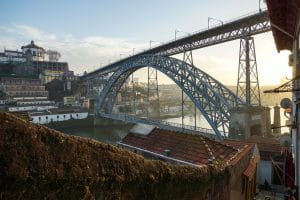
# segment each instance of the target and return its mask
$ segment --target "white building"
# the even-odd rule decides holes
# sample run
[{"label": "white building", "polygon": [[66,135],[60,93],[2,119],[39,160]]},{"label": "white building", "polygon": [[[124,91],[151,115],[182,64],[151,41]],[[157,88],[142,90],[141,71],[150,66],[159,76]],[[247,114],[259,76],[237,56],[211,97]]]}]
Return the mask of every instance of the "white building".
[{"label": "white building", "polygon": [[34,41],[31,41],[31,43],[27,45],[21,47],[22,51],[14,50],[4,50],[4,52],[0,52],[0,63],[19,62],[26,62],[27,60],[34,61],[44,61],[45,59],[45,50],[41,47],[38,46],[34,44]]},{"label": "white building", "polygon": [[51,109],[58,108],[57,106],[53,105],[24,105],[22,106],[11,106],[7,108],[8,112],[16,112],[33,111],[41,111]]},{"label": "white building", "polygon": [[38,46],[34,44],[34,41],[31,41],[31,43],[25,46],[22,46],[21,48],[23,53],[29,60],[34,61],[44,61],[45,59],[45,50],[41,47]]},{"label": "white building", "polygon": [[20,106],[23,105],[38,105],[53,104],[54,106],[55,102],[54,101],[46,100],[26,100],[28,101],[22,100],[24,101],[19,101],[15,103]]},{"label": "white building", "polygon": [[26,61],[26,57],[23,53],[23,52],[16,50],[17,51],[9,50],[4,50],[4,52],[1,52],[0,55],[0,63],[18,62],[24,62]]},{"label": "white building", "polygon": [[33,123],[40,124],[47,124],[53,122],[63,121],[75,119],[84,119],[88,117],[88,112],[82,112],[78,111],[80,112],[74,112],[56,113],[50,113],[48,114],[44,112],[42,113],[37,113],[39,112],[34,113],[30,113],[30,117],[31,117]]}]

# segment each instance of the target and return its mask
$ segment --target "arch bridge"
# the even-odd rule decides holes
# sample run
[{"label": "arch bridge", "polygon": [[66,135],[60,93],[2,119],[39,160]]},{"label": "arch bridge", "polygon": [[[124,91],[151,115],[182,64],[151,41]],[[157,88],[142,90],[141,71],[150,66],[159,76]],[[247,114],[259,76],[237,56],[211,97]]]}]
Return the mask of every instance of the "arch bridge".
[{"label": "arch bridge", "polygon": [[240,99],[231,91],[215,79],[206,73],[192,65],[178,59],[170,57],[155,55],[141,55],[122,63],[106,83],[103,90],[97,99],[96,106],[96,114],[102,114],[107,115],[112,113],[113,106],[118,92],[128,77],[135,71],[144,67],[150,67],[155,69],[166,75],[176,83],[192,101],[208,122],[215,132],[218,138],[220,139],[224,137],[225,130],[228,130],[229,122],[229,111],[234,108],[238,104],[244,104],[244,102]]},{"label": "arch bridge", "polygon": [[[251,59],[249,55],[252,55],[248,49],[252,47],[249,43],[251,36],[270,31],[271,27],[267,11],[260,11],[209,28],[181,38],[177,38],[171,41],[109,64],[94,71],[81,76],[81,80],[85,82],[87,91],[94,91],[93,86],[98,85],[98,94],[96,102],[95,111],[97,115],[113,118],[119,118],[114,116],[112,111],[116,98],[118,92],[128,77],[137,70],[144,67],[148,67],[148,102],[149,100],[149,68],[154,69],[156,74],[156,85],[157,83],[157,71],[161,72],[173,80],[192,101],[205,118],[212,128],[219,139],[226,136],[225,131],[228,130],[229,122],[229,111],[237,105],[244,105],[245,103],[232,92],[218,81],[193,65],[193,60],[192,51],[198,49],[238,39],[245,40],[247,43],[245,53],[240,56],[240,65],[249,67]],[[126,121],[137,122],[141,121],[147,123],[164,126],[163,124],[146,119],[125,118],[119,117]],[[183,53],[183,61],[170,57],[170,56]],[[242,71],[238,78],[241,79],[248,75]],[[250,64],[254,70],[256,64],[256,59],[254,64]],[[246,55],[245,59],[241,56]]]}]

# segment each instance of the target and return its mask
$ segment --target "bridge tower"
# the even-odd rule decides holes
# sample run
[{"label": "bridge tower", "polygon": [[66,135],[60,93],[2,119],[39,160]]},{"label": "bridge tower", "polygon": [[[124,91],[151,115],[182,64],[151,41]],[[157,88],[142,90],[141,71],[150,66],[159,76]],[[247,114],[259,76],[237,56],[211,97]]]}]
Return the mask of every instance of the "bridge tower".
[{"label": "bridge tower", "polygon": [[[159,98],[158,81],[157,70],[153,68],[149,67],[148,68],[148,84],[147,109],[147,118],[151,118],[150,113],[154,113],[155,115],[151,117],[158,119],[160,118],[160,107]],[[152,108],[154,112],[150,112]]]},{"label": "bridge tower", "polygon": [[247,36],[247,37],[241,39],[240,42],[239,61],[238,76],[237,87],[236,92],[237,96],[244,100],[245,100],[247,106],[261,106],[260,91],[258,75],[256,57],[254,41],[254,38],[252,37]]},{"label": "bridge tower", "polygon": [[243,139],[248,138],[254,135],[267,136],[270,134],[270,108],[261,106],[260,90],[259,83],[255,50],[254,39],[253,37],[246,36],[240,40],[239,63],[238,74],[238,78],[236,91],[236,95],[246,103],[246,105],[239,105],[237,102],[236,108],[232,110],[230,116],[229,133],[229,137],[236,139]]},{"label": "bridge tower", "polygon": [[[185,123],[184,122],[184,117],[185,115],[184,110],[185,110],[184,106],[188,104],[187,103],[191,101],[191,99],[185,94],[183,90],[182,91],[181,103],[182,111],[181,110],[182,117],[182,127],[183,127]],[[190,50],[183,51],[183,59],[184,63],[190,64],[190,65],[194,66],[193,63],[193,56],[191,48]],[[194,106],[194,126],[196,130],[197,124],[197,109],[195,103]],[[195,80],[194,81],[195,83]]]}]

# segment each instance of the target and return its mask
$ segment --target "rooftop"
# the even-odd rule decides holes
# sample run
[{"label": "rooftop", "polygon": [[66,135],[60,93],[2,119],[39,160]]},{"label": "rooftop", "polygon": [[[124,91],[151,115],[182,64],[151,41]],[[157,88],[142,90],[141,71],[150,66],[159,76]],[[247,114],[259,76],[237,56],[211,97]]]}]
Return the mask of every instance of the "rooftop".
[{"label": "rooftop", "polygon": [[248,143],[253,143],[257,144],[260,151],[280,152],[281,152],[283,147],[280,143],[279,141],[274,138],[268,138],[260,136],[258,136],[254,135],[249,138],[245,140],[244,141]]},{"label": "rooftop", "polygon": [[300,9],[300,0],[266,0],[267,4],[268,10],[269,15],[272,26],[272,30],[276,45],[278,51],[285,50],[292,50],[293,46],[293,41],[296,35],[297,29],[297,23],[299,23]]},{"label": "rooftop", "polygon": [[14,50],[4,50],[4,52],[17,53],[22,53],[22,51]]},{"label": "rooftop", "polygon": [[211,164],[215,160],[219,160],[224,161],[228,164],[233,160],[239,157],[240,153],[242,153],[244,149],[249,149],[251,145],[240,145],[240,150],[230,145],[224,144],[207,138],[202,136],[196,135],[187,134],[183,133],[155,128],[147,135],[135,134],[131,132],[119,143],[122,146],[128,146],[157,154],[181,161],[187,162],[194,165],[204,165]]},{"label": "rooftop", "polygon": [[[60,107],[58,108],[48,109],[48,112],[47,110],[35,112],[30,112],[31,117],[32,116],[36,116],[51,115],[63,114],[80,113],[87,113],[88,111],[84,109],[72,107],[71,108],[65,107]],[[49,104],[52,105],[54,104]]]},{"label": "rooftop", "polygon": [[43,48],[38,46],[35,44],[34,45],[34,41],[31,41],[31,43],[27,45],[21,47],[21,49],[28,48],[35,48],[39,49],[44,50]]}]

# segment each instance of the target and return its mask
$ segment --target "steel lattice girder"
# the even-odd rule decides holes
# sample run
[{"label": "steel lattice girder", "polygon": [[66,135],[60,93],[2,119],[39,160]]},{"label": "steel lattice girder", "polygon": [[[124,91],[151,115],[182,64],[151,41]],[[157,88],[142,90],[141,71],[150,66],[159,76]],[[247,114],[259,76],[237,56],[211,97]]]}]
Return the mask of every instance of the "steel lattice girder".
[{"label": "steel lattice girder", "polygon": [[100,74],[105,74],[113,72],[117,70],[118,66],[132,58],[147,54],[158,54],[168,56],[185,52],[186,51],[202,48],[222,43],[249,36],[266,32],[271,30],[271,26],[268,15],[267,11],[263,11],[229,22],[224,24],[204,31],[199,32],[177,40],[167,43],[163,44],[159,46],[145,51],[137,54],[131,57],[123,59],[96,70],[81,77],[83,80],[92,79]]},{"label": "steel lattice girder", "polygon": [[117,71],[113,74],[105,85],[103,90],[97,99],[96,110],[96,114],[99,112],[111,113],[112,109],[117,93],[129,75],[138,69],[149,66],[162,72],[170,78],[187,94],[203,115],[214,130],[219,138],[224,137],[219,129],[220,128],[225,129],[224,127],[228,128],[229,118],[229,110],[235,107],[236,103],[243,104],[245,103],[238,98],[235,94],[215,79],[201,70],[189,64],[174,58],[155,55],[143,55],[131,59],[119,66]]},{"label": "steel lattice girder", "polygon": [[245,37],[245,36],[257,34],[266,32],[270,30],[271,26],[269,21],[264,21],[260,23],[251,24],[253,25],[244,24],[244,26],[240,27],[236,27],[236,29],[228,29],[224,28],[220,30],[213,34],[204,35],[196,40],[192,41],[189,43],[183,43],[182,45],[178,45],[173,48],[169,48],[164,51],[162,49],[158,54],[160,55],[169,56],[181,53],[188,50],[193,50],[202,48],[222,43],[234,40]]}]

